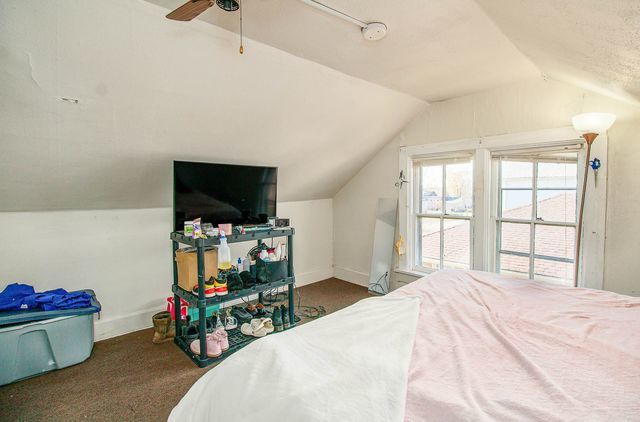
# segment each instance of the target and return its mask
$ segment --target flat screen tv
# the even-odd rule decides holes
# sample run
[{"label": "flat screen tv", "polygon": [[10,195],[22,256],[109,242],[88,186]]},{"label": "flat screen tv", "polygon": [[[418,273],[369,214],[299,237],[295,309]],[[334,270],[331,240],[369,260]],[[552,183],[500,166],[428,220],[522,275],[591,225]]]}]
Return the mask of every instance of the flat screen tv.
[{"label": "flat screen tv", "polygon": [[219,224],[230,223],[236,225],[260,224],[268,222],[268,217],[276,217],[277,183],[277,168],[252,166],[179,161],[174,161],[174,232],[183,230],[184,222],[200,217],[203,223],[212,223],[215,227]]}]

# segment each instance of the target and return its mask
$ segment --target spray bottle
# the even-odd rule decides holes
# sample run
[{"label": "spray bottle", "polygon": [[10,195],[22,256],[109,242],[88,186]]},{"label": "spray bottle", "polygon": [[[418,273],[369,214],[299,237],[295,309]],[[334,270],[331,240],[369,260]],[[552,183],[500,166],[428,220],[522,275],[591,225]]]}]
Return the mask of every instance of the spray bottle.
[{"label": "spray bottle", "polygon": [[231,254],[224,231],[220,231],[220,235],[219,237],[220,243],[218,247],[218,270],[230,270],[232,267],[231,258]]}]

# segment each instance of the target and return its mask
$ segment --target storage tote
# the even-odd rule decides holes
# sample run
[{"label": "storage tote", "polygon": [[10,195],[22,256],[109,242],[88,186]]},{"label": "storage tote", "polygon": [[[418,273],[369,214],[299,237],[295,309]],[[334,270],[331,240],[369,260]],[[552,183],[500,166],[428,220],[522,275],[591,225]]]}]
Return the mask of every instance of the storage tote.
[{"label": "storage tote", "polygon": [[56,369],[64,368],[84,361],[91,355],[94,339],[94,314],[100,311],[100,305],[92,290],[83,290],[92,296],[92,306],[87,308],[50,311],[22,311],[0,312],[0,385],[4,385],[9,383],[41,374]]}]

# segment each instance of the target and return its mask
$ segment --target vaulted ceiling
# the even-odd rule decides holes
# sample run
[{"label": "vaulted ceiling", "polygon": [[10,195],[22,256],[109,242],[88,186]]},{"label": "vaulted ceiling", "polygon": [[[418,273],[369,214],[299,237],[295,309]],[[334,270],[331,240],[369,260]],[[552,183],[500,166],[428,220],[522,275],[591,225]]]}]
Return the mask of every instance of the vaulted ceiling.
[{"label": "vaulted ceiling", "polygon": [[0,211],[170,207],[172,203],[172,159],[279,166],[279,200],[288,201],[331,197],[368,159],[426,105],[414,97],[365,81],[259,43],[248,41],[245,56],[238,55],[236,35],[199,20],[185,24],[165,19],[166,10],[143,1],[113,0],[101,2],[72,1],[2,0],[0,8]]},{"label": "vaulted ceiling", "polygon": [[[359,78],[429,101],[436,101],[487,89],[539,75],[538,70],[509,40],[473,0],[405,0],[401,1],[375,0],[322,0],[321,2],[366,22],[384,22],[389,29],[388,35],[380,41],[368,41],[363,38],[357,26],[313,8],[298,0],[243,0],[243,31],[245,36]],[[239,13],[226,12],[214,6],[198,17],[202,20],[235,32],[239,30]],[[171,10],[181,4],[185,0],[149,0]]]},{"label": "vaulted ceiling", "polygon": [[[640,0],[405,0],[398,2],[383,0],[319,0],[321,2],[366,22],[382,21],[390,28],[387,37],[380,41],[370,42],[363,39],[358,27],[310,7],[299,0],[244,0],[244,31],[247,36],[299,56],[328,66],[348,74],[430,101],[436,101],[475,92],[542,74],[608,95],[634,101],[640,99]],[[239,31],[238,14],[225,12],[214,6],[198,18],[234,32]],[[184,0],[148,0],[170,9],[182,4]]]},{"label": "vaulted ceiling", "polygon": [[640,99],[640,0],[476,0],[519,50],[549,76],[593,91],[636,102]]}]

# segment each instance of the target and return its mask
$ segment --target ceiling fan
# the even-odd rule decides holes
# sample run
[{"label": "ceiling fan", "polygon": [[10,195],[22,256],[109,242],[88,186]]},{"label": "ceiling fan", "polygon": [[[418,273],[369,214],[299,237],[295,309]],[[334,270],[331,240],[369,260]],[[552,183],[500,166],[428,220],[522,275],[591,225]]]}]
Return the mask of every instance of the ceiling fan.
[{"label": "ceiling fan", "polygon": [[239,2],[234,0],[189,0],[184,4],[166,15],[167,18],[182,21],[188,21],[192,20],[209,8],[216,4],[222,9],[226,11],[237,11],[240,7]]},{"label": "ceiling fan", "polygon": [[[165,16],[169,19],[183,21],[191,21],[216,3],[222,9],[228,12],[232,12],[240,10],[240,47],[239,52],[243,55],[242,34],[242,15],[241,0],[190,0]],[[315,0],[300,0],[306,4],[359,26],[364,38],[371,41],[382,39],[387,34],[387,28],[385,24],[380,22],[375,22],[367,23],[359,20],[349,15]]]},{"label": "ceiling fan", "polygon": [[[214,0],[190,0],[165,16],[169,19],[183,21],[191,21],[209,8],[214,5]],[[240,10],[240,42],[239,53],[243,54],[244,51],[242,39],[242,11],[240,7],[240,2],[235,0],[215,0],[215,3],[222,9],[229,12]]]}]

